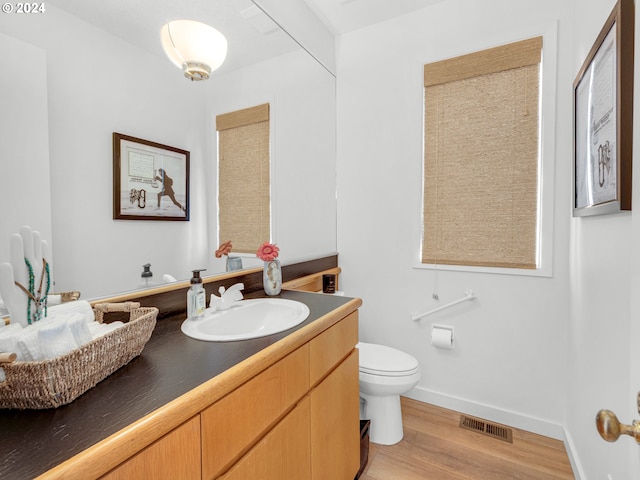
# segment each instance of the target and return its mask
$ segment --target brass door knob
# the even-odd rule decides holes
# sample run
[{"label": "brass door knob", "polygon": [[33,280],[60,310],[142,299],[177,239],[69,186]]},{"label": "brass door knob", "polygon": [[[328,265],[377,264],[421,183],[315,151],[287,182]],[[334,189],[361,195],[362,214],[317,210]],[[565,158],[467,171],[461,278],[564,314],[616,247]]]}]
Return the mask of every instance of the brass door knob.
[{"label": "brass door knob", "polygon": [[601,437],[608,442],[614,442],[622,435],[628,435],[634,437],[639,444],[640,442],[640,422],[634,421],[629,425],[621,424],[615,414],[608,410],[600,410],[596,417],[596,426]]}]

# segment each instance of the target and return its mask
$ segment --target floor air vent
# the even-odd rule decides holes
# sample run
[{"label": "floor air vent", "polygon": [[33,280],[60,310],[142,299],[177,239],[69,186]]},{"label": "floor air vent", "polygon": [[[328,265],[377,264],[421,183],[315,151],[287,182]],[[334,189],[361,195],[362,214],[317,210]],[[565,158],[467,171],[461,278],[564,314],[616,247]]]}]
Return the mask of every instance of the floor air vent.
[{"label": "floor air vent", "polygon": [[484,420],[464,415],[461,416],[459,426],[464,429],[470,430],[501,440],[511,443],[513,443],[512,433],[512,429],[497,424],[488,422]]}]

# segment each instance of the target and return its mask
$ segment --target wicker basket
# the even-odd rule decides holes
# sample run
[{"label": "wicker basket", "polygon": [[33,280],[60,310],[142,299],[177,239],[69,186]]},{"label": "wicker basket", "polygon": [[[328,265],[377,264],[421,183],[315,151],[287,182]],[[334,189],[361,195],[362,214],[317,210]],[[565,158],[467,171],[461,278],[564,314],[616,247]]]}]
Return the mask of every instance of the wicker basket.
[{"label": "wicker basket", "polygon": [[[64,303],[77,300],[80,298],[80,292],[76,291],[72,291],[68,292],[62,292],[57,295],[61,295],[61,302]],[[54,295],[56,294],[51,294]]]},{"label": "wicker basket", "polygon": [[[18,362],[0,364],[5,373],[5,381],[0,383],[0,408],[33,409],[55,408],[69,403],[140,354],[151,335],[155,326],[158,309],[154,307],[130,308],[129,321],[122,326],[64,355],[54,359],[37,362]],[[96,321],[102,322],[104,312],[122,310],[122,308],[114,308],[112,303],[93,306]]]}]

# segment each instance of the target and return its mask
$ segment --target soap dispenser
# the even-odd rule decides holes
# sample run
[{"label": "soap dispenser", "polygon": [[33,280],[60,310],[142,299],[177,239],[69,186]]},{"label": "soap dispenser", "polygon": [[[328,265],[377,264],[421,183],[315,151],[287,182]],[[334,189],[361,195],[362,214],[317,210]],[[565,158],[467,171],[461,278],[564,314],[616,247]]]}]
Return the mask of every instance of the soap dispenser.
[{"label": "soap dispenser", "polygon": [[203,317],[206,307],[206,299],[205,292],[200,273],[206,269],[198,269],[193,271],[193,276],[190,281],[191,285],[187,293],[187,318],[190,320],[197,320]]},{"label": "soap dispenser", "polygon": [[153,274],[150,269],[151,265],[152,264],[148,263],[144,265],[143,266],[143,271],[141,274],[141,280],[140,287],[142,288],[146,288],[151,287],[154,283],[152,279],[153,275]]}]

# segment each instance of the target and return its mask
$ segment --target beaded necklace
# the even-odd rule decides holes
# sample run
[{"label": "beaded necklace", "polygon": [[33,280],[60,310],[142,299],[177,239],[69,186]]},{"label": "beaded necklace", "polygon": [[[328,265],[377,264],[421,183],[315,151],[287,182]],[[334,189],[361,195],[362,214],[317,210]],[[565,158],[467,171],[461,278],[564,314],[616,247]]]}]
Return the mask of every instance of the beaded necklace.
[{"label": "beaded necklace", "polygon": [[[28,325],[38,321],[42,318],[43,304],[44,306],[44,317],[47,317],[47,301],[50,288],[50,270],[48,262],[43,257],[43,268],[37,293],[35,291],[35,276],[32,265],[27,258],[24,258],[27,267],[29,276],[29,282],[28,289],[17,282],[13,282],[28,295],[29,299],[27,303],[27,319]],[[31,311],[31,303],[33,300],[35,308],[36,309],[32,318]],[[45,275],[46,277],[46,287],[43,296],[42,292]]]}]

